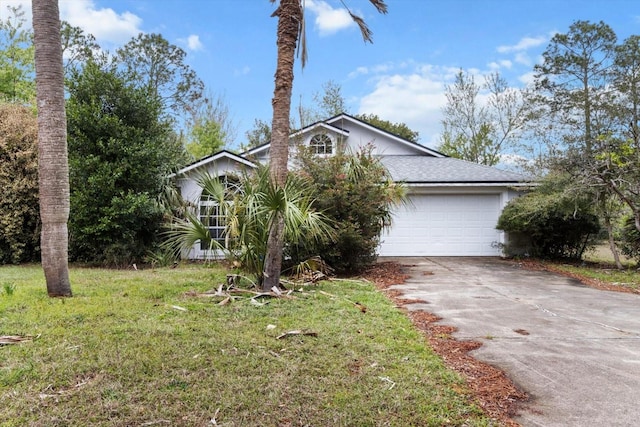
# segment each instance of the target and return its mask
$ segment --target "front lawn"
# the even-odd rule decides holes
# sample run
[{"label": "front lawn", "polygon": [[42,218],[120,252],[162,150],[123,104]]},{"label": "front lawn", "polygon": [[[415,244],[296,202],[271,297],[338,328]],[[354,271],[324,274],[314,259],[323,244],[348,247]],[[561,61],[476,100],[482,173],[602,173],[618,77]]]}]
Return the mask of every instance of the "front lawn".
[{"label": "front lawn", "polygon": [[[363,426],[432,426],[455,425],[482,426],[493,423],[474,406],[462,379],[444,366],[406,316],[369,283],[354,281],[332,281],[295,290],[291,299],[239,298],[225,305],[219,305],[221,298],[195,296],[224,282],[225,269],[182,264],[179,268],[132,271],[73,268],[71,274],[74,298],[53,300],[46,296],[43,274],[38,266],[0,267],[0,336],[15,335],[33,339],[0,347],[0,426]],[[292,334],[278,339],[280,335],[295,330],[310,334]]]}]

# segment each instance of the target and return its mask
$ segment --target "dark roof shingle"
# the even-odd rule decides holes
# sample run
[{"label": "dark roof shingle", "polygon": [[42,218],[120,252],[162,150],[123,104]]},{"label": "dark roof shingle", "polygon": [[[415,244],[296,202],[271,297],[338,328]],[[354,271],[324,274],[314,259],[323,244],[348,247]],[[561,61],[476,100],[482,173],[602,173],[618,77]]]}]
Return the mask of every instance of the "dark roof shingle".
[{"label": "dark roof shingle", "polygon": [[388,169],[394,181],[401,181],[409,183],[521,183],[531,181],[526,177],[517,173],[449,157],[442,158],[425,156],[399,156],[382,156],[381,161]]}]

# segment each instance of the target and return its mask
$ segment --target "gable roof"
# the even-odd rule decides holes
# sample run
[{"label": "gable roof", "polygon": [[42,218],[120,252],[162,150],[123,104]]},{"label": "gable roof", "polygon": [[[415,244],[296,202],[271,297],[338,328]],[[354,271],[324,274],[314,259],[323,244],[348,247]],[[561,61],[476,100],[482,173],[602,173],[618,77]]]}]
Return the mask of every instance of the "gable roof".
[{"label": "gable roof", "polygon": [[196,161],[182,168],[173,174],[169,175],[169,178],[173,178],[177,176],[185,174],[190,171],[206,165],[210,163],[218,161],[224,158],[226,158],[233,162],[239,163],[251,168],[255,168],[258,166],[256,164],[239,155],[226,150],[222,150],[214,154],[207,156]]},{"label": "gable roof", "polygon": [[[425,155],[437,157],[446,157],[446,155],[435,150],[396,135],[362,120],[344,113],[343,113],[322,121],[316,122],[303,128],[293,132],[289,137],[292,138],[323,128],[329,131],[345,136],[349,136],[349,130],[345,128],[345,122],[351,123],[369,130],[376,133],[383,134],[387,138],[397,143],[411,148]],[[271,143],[269,142],[250,149],[240,154],[243,156],[250,156],[269,149]]]},{"label": "gable roof", "polygon": [[[343,136],[348,138],[349,131],[331,125],[323,121],[317,122],[298,130],[293,132],[289,135],[289,139],[295,138],[313,131],[315,131],[318,129],[324,129],[327,131],[335,133]],[[240,155],[245,156],[249,156],[254,155],[263,151],[268,150],[271,144],[272,143],[268,142],[252,148],[247,150]]]},{"label": "gable roof", "polygon": [[420,144],[401,137],[388,131],[345,113],[343,113],[325,120],[325,122],[339,128],[344,125],[343,121],[351,122],[375,132],[381,133],[400,144],[411,147],[427,155],[438,157],[446,157],[446,155],[434,149],[429,148]]},{"label": "gable roof", "polygon": [[[468,185],[530,185],[531,180],[523,175],[516,173],[463,160],[451,158],[437,151],[405,139],[346,114],[341,114],[324,121],[315,123],[293,133],[291,137],[301,135],[321,128],[345,136],[349,136],[349,124],[353,124],[381,134],[386,138],[410,148],[415,154],[380,155],[380,159],[389,171],[393,181],[416,185],[432,185],[445,184]],[[257,163],[250,161],[247,157],[266,150],[270,147],[270,143],[266,143],[239,154],[224,150],[191,163],[168,177],[171,178],[186,174],[193,170],[218,161],[225,160],[251,168],[257,168]]]},{"label": "gable roof", "polygon": [[425,156],[398,156],[380,156],[381,161],[391,174],[393,181],[401,181],[410,184],[420,183],[435,184],[450,184],[454,183],[463,184],[521,184],[529,181],[526,177],[520,174],[463,160],[447,157],[441,158]]}]

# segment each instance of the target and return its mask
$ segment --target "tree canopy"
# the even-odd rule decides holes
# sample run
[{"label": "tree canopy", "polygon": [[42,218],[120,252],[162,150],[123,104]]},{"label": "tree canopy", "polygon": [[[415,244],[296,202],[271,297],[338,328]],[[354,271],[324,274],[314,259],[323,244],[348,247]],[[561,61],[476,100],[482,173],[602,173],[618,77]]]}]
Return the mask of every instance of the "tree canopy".
[{"label": "tree canopy", "polygon": [[148,94],[147,89],[129,82],[124,74],[113,67],[103,68],[90,61],[81,72],[75,73],[69,84],[68,121],[71,176],[71,191],[70,250],[72,259],[118,265],[142,260],[159,240],[159,235],[165,211],[158,201],[168,174],[184,161],[183,149],[168,121],[164,119],[161,102]]}]

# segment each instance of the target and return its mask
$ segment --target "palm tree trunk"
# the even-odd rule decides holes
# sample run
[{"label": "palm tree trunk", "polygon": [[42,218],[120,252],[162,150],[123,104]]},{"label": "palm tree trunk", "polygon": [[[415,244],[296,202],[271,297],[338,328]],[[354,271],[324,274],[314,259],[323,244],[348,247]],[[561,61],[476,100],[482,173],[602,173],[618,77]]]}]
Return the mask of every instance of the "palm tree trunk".
[{"label": "palm tree trunk", "polygon": [[[272,181],[277,188],[282,188],[286,182],[288,169],[288,159],[289,127],[292,89],[293,85],[295,54],[303,18],[303,11],[300,0],[281,0],[278,8],[273,15],[278,17],[277,36],[277,66],[275,76],[275,83],[274,96],[272,102],[273,109],[272,130],[270,150],[270,176]],[[279,286],[284,241],[283,236],[284,227],[282,215],[280,212],[270,228],[264,267],[264,276],[262,286],[263,290],[269,290],[274,286]]]},{"label": "palm tree trunk", "polygon": [[52,297],[72,296],[68,270],[68,232],[67,225],[70,203],[65,104],[64,95],[64,80],[58,0],[32,0],[35,56],[38,127],[39,195],[42,226],[41,239],[42,266],[45,274],[48,294]]}]

